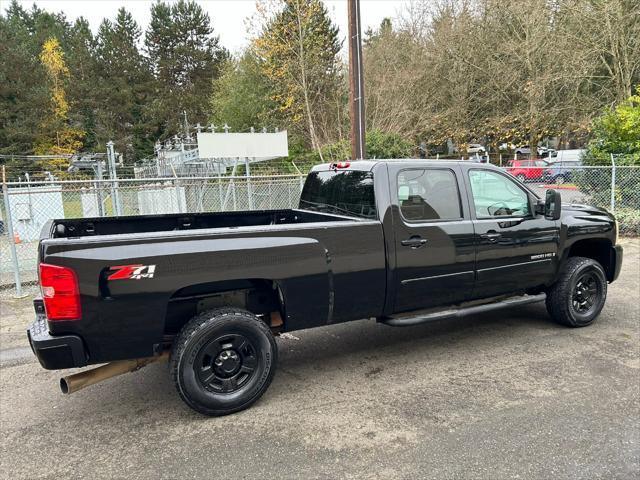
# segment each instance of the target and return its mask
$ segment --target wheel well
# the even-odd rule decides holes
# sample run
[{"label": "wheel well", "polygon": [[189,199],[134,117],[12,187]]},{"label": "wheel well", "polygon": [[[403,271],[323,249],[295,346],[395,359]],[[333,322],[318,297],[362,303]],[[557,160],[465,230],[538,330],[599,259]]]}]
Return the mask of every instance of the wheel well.
[{"label": "wheel well", "polygon": [[277,282],[265,279],[247,279],[239,280],[216,282],[187,286],[177,291],[170,297],[167,308],[164,331],[165,335],[176,335],[188,321],[200,312],[221,307],[237,307],[245,309],[259,316],[269,325],[273,325],[274,321],[273,317],[279,315],[281,328],[283,324],[281,319],[285,318],[283,297],[279,286]]},{"label": "wheel well", "polygon": [[572,245],[568,254],[568,258],[577,256],[590,258],[600,263],[604,270],[608,280],[612,282],[614,270],[612,251],[612,245],[610,241],[606,239],[590,239],[579,241]]}]

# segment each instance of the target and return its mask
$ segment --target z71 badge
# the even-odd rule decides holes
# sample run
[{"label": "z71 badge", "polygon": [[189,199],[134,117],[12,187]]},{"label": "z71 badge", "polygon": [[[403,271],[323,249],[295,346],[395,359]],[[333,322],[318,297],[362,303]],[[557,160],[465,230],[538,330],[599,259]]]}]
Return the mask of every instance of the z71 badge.
[{"label": "z71 badge", "polygon": [[110,271],[115,271],[107,277],[107,280],[111,280],[134,279],[139,280],[145,278],[153,278],[156,266],[157,265],[126,265],[122,266],[114,266],[110,267]]}]

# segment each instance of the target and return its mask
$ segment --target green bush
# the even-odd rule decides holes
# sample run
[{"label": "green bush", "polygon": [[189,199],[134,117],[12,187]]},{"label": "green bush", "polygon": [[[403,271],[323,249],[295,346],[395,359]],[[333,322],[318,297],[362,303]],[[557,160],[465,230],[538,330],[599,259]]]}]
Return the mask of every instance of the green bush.
[{"label": "green bush", "polygon": [[[413,145],[398,134],[381,132],[375,130],[367,132],[366,137],[366,155],[368,159],[384,159],[407,158],[411,157],[413,152]],[[293,161],[301,170],[306,172],[312,166],[322,162],[320,155],[317,151],[310,151],[299,144],[290,146],[289,159]],[[321,148],[323,162],[333,162],[349,160],[351,156],[350,142],[345,139],[326,145]]]},{"label": "green bush", "polygon": [[637,88],[637,93],[613,108],[609,108],[593,122],[593,137],[589,144],[583,160],[586,165],[611,165],[611,154],[616,155],[616,165],[640,165],[640,84]]},{"label": "green bush", "polygon": [[616,208],[615,213],[619,227],[619,232],[621,235],[632,236],[640,236],[640,210],[632,208]]},{"label": "green bush", "polygon": [[[638,86],[637,93],[615,107],[608,109],[593,122],[593,136],[583,157],[584,164],[591,166],[612,166],[612,154],[617,166],[640,166],[640,86]],[[627,235],[640,235],[640,190],[638,186],[638,175],[636,169],[622,169],[616,169],[615,193],[615,213],[619,223],[621,233]],[[576,175],[576,183],[582,192],[588,194],[590,204],[610,209],[611,197],[611,169],[588,169]]]},{"label": "green bush", "polygon": [[399,159],[411,157],[413,152],[413,145],[398,134],[388,133],[377,131],[369,131],[366,137],[366,150],[367,158],[372,159]]}]

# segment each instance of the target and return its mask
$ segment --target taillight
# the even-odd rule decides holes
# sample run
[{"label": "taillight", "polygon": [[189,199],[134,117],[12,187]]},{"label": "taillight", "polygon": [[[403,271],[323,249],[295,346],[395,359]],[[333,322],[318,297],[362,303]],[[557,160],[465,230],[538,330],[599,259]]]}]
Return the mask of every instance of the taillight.
[{"label": "taillight", "polygon": [[49,321],[72,320],[79,320],[81,317],[81,310],[78,284],[76,274],[72,269],[65,267],[40,263],[39,268],[40,284],[47,317]]}]

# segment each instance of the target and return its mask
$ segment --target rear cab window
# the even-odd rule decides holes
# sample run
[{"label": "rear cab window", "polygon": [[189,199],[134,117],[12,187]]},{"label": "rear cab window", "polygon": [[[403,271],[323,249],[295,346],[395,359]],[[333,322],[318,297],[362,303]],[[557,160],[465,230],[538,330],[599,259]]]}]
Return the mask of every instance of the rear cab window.
[{"label": "rear cab window", "polygon": [[369,171],[349,171],[331,170],[329,171],[314,171],[309,173],[303,188],[299,205],[301,209],[368,219],[377,219],[377,212],[375,200],[373,173]]}]

